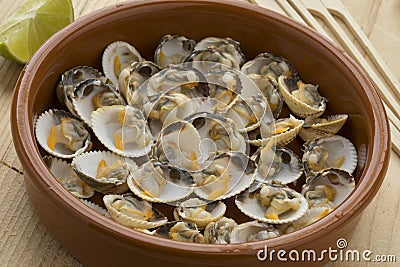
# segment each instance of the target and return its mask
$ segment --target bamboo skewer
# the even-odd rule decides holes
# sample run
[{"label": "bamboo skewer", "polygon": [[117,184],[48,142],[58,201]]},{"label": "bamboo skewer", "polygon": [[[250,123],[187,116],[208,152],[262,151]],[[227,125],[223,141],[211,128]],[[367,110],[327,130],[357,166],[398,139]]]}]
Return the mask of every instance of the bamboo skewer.
[{"label": "bamboo skewer", "polygon": [[400,92],[398,89],[399,85],[400,85],[398,81],[394,79],[393,73],[381,58],[374,47],[369,40],[360,27],[347,10],[341,1],[331,0],[321,0],[330,13],[331,13],[342,19],[345,23],[347,27],[351,30],[353,34],[362,45],[365,50],[375,66],[381,75],[387,83],[392,92],[396,97],[400,99]]}]

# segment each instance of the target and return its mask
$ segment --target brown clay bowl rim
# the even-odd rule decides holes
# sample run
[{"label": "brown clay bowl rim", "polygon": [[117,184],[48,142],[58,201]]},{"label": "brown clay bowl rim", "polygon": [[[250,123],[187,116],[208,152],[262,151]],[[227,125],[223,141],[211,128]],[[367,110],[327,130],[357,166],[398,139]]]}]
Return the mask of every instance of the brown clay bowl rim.
[{"label": "brown clay bowl rim", "polygon": [[[126,243],[148,248],[173,252],[204,254],[215,254],[228,253],[237,255],[253,253],[263,248],[266,243],[270,248],[295,247],[309,243],[338,228],[364,209],[377,192],[384,178],[388,165],[390,150],[390,138],[388,121],[381,101],[373,86],[364,72],[352,59],[334,44],[313,30],[302,25],[291,19],[276,13],[248,3],[223,0],[216,2],[209,0],[148,0],[144,1],[126,2],[103,8],[84,16],[56,34],[45,43],[26,65],[19,78],[13,100],[11,114],[12,131],[15,148],[25,170],[25,175],[31,178],[36,185],[44,189],[57,206],[100,231]],[[238,12],[266,16],[271,20],[289,27],[299,32],[312,42],[325,48],[327,54],[341,61],[348,72],[352,74],[364,90],[365,96],[361,101],[368,103],[373,118],[371,122],[373,131],[371,139],[368,145],[369,149],[366,165],[355,191],[346,201],[326,217],[315,223],[298,231],[265,241],[241,244],[219,245],[205,245],[179,242],[151,236],[122,226],[111,220],[100,215],[84,205],[70,194],[54,179],[41,158],[35,140],[32,128],[33,106],[36,93],[29,88],[40,65],[46,58],[47,53],[62,44],[69,34],[117,12],[143,6],[153,6],[156,10],[158,5],[164,5],[178,2],[182,5],[191,6],[202,4],[234,9]]]}]

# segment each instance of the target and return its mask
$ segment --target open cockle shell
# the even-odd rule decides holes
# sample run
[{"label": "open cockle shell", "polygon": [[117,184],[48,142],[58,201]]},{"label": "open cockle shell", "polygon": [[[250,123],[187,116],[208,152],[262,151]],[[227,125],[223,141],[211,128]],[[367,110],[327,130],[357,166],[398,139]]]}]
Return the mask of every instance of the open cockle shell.
[{"label": "open cockle shell", "polygon": [[152,207],[151,203],[144,200],[139,199],[130,194],[126,194],[124,195],[106,195],[103,197],[103,201],[107,209],[110,214],[112,219],[125,226],[132,228],[146,229],[155,228],[163,225],[168,222],[167,218],[160,212],[156,209]]},{"label": "open cockle shell", "polygon": [[204,229],[209,223],[214,222],[221,218],[225,213],[226,209],[226,205],[222,201],[216,202],[207,203],[206,201],[196,198],[191,198],[179,204],[179,205],[174,211],[174,216],[176,220],[181,220],[190,223],[194,223],[200,229]]},{"label": "open cockle shell", "polygon": [[[207,71],[216,70],[220,70],[221,68],[225,69],[226,66],[236,69],[240,68],[239,64],[236,58],[230,54],[215,47],[209,47],[202,50],[195,50],[185,59],[184,63],[190,62],[194,68],[199,69],[202,73],[206,73]],[[210,62],[219,63],[221,64],[210,64]],[[211,65],[211,70],[210,68]]]},{"label": "open cockle shell", "polygon": [[149,99],[155,96],[171,92],[175,92],[184,94],[190,98],[194,98],[208,96],[208,87],[203,73],[186,63],[178,66],[173,65],[169,66],[152,76],[136,91],[132,95],[132,99],[131,104],[138,108],[142,108],[145,103],[149,102]]},{"label": "open cockle shell", "polygon": [[188,197],[193,191],[193,179],[189,173],[176,167],[161,163],[148,161],[150,162],[145,163],[137,169],[132,171],[131,176],[129,177],[127,182],[130,189],[134,194],[141,198],[150,202],[171,203]]},{"label": "open cockle shell", "polygon": [[272,113],[267,109],[267,111],[265,115],[261,121],[259,127],[258,127],[251,131],[247,132],[247,142],[252,145],[258,147],[264,146],[271,138],[271,129],[270,129],[274,122],[275,123]]},{"label": "open cockle shell", "polygon": [[[278,78],[278,85],[279,91],[291,111],[296,115],[302,118],[311,117],[318,117],[324,113],[326,106],[327,99],[319,95],[317,90],[318,86],[315,86],[310,84],[306,84],[300,81],[296,81],[283,75]],[[310,105],[309,101],[305,102],[305,99],[309,99],[315,102],[315,105]],[[296,92],[300,92],[297,97],[293,94]],[[311,88],[310,92],[302,88]]]},{"label": "open cockle shell", "polygon": [[59,183],[67,190],[73,195],[78,198],[91,198],[94,194],[94,190],[82,180],[78,177],[69,163],[63,160],[55,158],[56,157],[46,156],[44,160],[50,171]]},{"label": "open cockle shell", "polygon": [[100,79],[88,79],[78,85],[74,91],[74,96],[72,100],[73,106],[77,114],[86,124],[90,126],[91,115],[93,111],[105,106],[120,105],[126,105],[125,101],[113,85],[107,83],[103,77],[103,79],[99,78]]},{"label": "open cockle shell", "polygon": [[236,126],[231,119],[219,114],[213,114],[206,112],[198,112],[186,118],[186,121],[190,122],[196,129],[204,145],[208,140],[211,144],[211,148],[215,150],[216,154],[220,154],[230,152],[238,152],[245,153],[248,149],[245,140],[244,136],[240,133]]},{"label": "open cockle shell", "polygon": [[352,174],[357,166],[357,162],[358,156],[355,148],[351,141],[344,137],[337,135],[328,137],[319,139],[313,141],[305,148],[304,153],[302,158],[303,166],[306,176],[311,176],[316,173],[324,169],[331,168],[337,168],[342,169]]},{"label": "open cockle shell", "polygon": [[164,128],[160,133],[157,141],[153,148],[153,156],[159,161],[168,163],[179,168],[190,172],[202,170],[206,166],[209,164],[210,160],[215,156],[216,148],[209,142],[203,142],[197,130],[191,123],[184,121],[177,121]]},{"label": "open cockle shell", "polygon": [[278,87],[276,80],[273,77],[269,76],[261,76],[263,75],[255,74],[251,73],[246,75],[251,81],[255,83],[264,96],[272,113],[274,118],[278,117],[282,109],[284,100],[279,92]]},{"label": "open cockle shell", "polygon": [[274,146],[274,139],[271,139],[267,144],[259,149],[254,156],[255,156],[259,172],[262,174],[256,178],[257,182],[264,183],[270,183],[273,181],[283,184],[288,184],[294,182],[300,178],[303,172],[301,162],[297,155],[293,151],[286,147]]},{"label": "open cockle shell", "polygon": [[208,84],[209,90],[209,96],[215,100],[216,100],[216,108],[222,109],[234,102],[235,102],[242,89],[241,79],[237,70],[227,68],[226,70],[215,70],[208,72],[204,74]]},{"label": "open cockle shell", "polygon": [[276,56],[269,53],[262,53],[258,55],[252,60],[247,62],[242,66],[241,71],[245,74],[256,74],[264,76],[269,76],[277,80],[279,76],[284,75],[291,77],[296,80],[301,80],[297,71],[294,67],[293,64],[286,59],[280,56]]},{"label": "open cockle shell", "polygon": [[162,124],[162,128],[174,122],[182,120],[196,111],[202,103],[199,98],[192,99],[181,93],[171,92],[166,93],[158,95],[151,98],[149,102],[144,105],[142,110],[146,119],[151,119],[154,123],[154,120],[158,121]]},{"label": "open cockle shell", "polygon": [[240,132],[247,132],[253,130],[258,127],[261,123],[267,111],[267,106],[266,101],[263,95],[259,94],[257,95],[253,95],[247,98],[243,98],[240,96],[227,108],[225,113],[226,117],[231,119],[234,123]]},{"label": "open cockle shell", "polygon": [[230,244],[231,242],[231,233],[233,229],[237,226],[237,223],[232,219],[224,217],[221,218],[214,222],[210,222],[206,227],[204,231],[204,237],[206,241],[206,243],[213,244]]},{"label": "open cockle shell", "polygon": [[230,153],[225,153],[216,157],[207,168],[193,174],[194,181],[196,182],[197,186],[194,191],[196,195],[203,199],[212,200],[221,200],[229,198],[247,189],[253,182],[257,174],[257,169],[256,165],[246,154],[235,152]]},{"label": "open cockle shell", "polygon": [[81,154],[73,159],[72,163],[72,167],[82,180],[83,180],[95,190],[107,194],[118,194],[128,192],[127,180],[130,175],[131,171],[137,169],[136,163],[131,158],[125,158],[108,151],[92,151],[90,152]]},{"label": "open cockle shell", "polygon": [[[311,207],[323,207],[334,208],[339,205],[352,193],[355,188],[355,182],[354,178],[351,174],[346,171],[338,169],[331,168],[322,171],[318,173],[313,177],[308,179],[302,190],[302,194],[306,197]],[[317,186],[325,186],[325,188],[318,189]]]},{"label": "open cockle shell", "polygon": [[41,147],[47,152],[54,156],[67,159],[72,158],[90,149],[92,145],[89,132],[83,122],[81,121],[71,113],[61,110],[54,109],[46,111],[40,115],[36,122],[35,129],[36,138]]},{"label": "open cockle shell", "polygon": [[172,221],[174,222],[169,222],[156,229],[155,236],[171,239],[177,241],[195,243],[205,243],[204,237],[197,228],[196,225],[191,224],[179,221]]},{"label": "open cockle shell", "polygon": [[302,128],[300,129],[299,136],[305,141],[311,141],[313,140],[331,136],[336,134],[343,126],[347,122],[348,115],[341,114],[339,115],[333,115],[329,116],[325,119],[310,117],[306,118]]},{"label": "open cockle shell", "polygon": [[93,78],[100,78],[102,75],[98,70],[88,66],[77,66],[64,72],[61,76],[61,78],[57,86],[56,91],[57,97],[61,104],[67,107],[69,111],[75,115],[75,110],[72,104],[73,93],[77,85],[82,82],[88,79]]},{"label": "open cockle shell", "polygon": [[113,152],[126,157],[140,157],[146,155],[151,151],[151,147],[153,143],[153,137],[145,119],[144,118],[142,112],[131,106],[114,105],[101,108],[98,109],[92,113],[91,122],[93,131],[101,143]]},{"label": "open cockle shell", "polygon": [[245,57],[240,48],[240,43],[228,37],[224,38],[218,37],[208,37],[203,39],[197,43],[194,49],[197,50],[204,50],[211,47],[215,47],[220,50],[227,53],[231,54],[235,60],[238,65],[241,66],[245,61]]},{"label": "open cockle shell", "polygon": [[251,242],[259,241],[277,237],[281,235],[281,232],[272,225],[261,223],[257,221],[252,221],[240,224],[234,227],[230,235],[230,243],[233,244]]},{"label": "open cockle shell", "polygon": [[295,139],[304,123],[304,121],[295,118],[294,116],[290,115],[290,117],[288,118],[279,119],[275,121],[265,125],[260,126],[263,127],[262,132],[269,137],[274,138],[277,145],[281,146],[285,146],[291,142]]},{"label": "open cockle shell", "polygon": [[118,79],[120,74],[122,70],[131,65],[133,62],[142,61],[142,57],[135,47],[128,43],[123,41],[115,41],[107,46],[107,47],[104,51],[102,58],[102,63],[103,71],[106,77],[110,79],[114,84],[114,85],[118,85]]},{"label": "open cockle shell", "polygon": [[162,69],[172,64],[179,64],[183,62],[186,57],[190,55],[193,51],[196,44],[194,40],[186,38],[187,37],[176,35],[166,35],[162,37],[162,38],[158,46],[155,51],[154,59],[155,63],[159,65]]},{"label": "open cockle shell", "polygon": [[[243,213],[252,218],[264,222],[274,224],[285,224],[296,220],[304,215],[308,208],[308,202],[301,194],[292,189],[276,184],[269,185],[264,184],[253,192],[246,191],[236,196],[235,203],[236,205]],[[265,191],[270,191],[275,192],[280,195],[285,195],[285,198],[280,197],[276,199],[273,194],[269,200],[268,200],[263,196]],[[276,215],[275,218],[269,218],[266,216],[269,210]],[[260,203],[260,198],[268,204],[266,208]],[[290,207],[293,202],[295,202],[297,209],[292,208]],[[280,209],[284,212],[278,214],[274,211]],[[288,205],[287,210],[283,206]],[[273,203],[275,199],[277,203]]]},{"label": "open cockle shell", "polygon": [[129,105],[132,103],[132,99],[134,92],[138,90],[142,84],[146,82],[149,78],[157,73],[161,70],[159,66],[150,61],[143,61],[139,62],[134,62],[131,66],[126,68],[122,70],[119,76],[118,88],[120,92],[124,97],[126,101]]}]

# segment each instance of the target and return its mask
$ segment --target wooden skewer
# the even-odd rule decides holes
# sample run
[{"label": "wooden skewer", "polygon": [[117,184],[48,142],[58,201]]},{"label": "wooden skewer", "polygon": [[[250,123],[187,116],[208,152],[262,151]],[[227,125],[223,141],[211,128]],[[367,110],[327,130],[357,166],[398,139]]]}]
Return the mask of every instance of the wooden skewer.
[{"label": "wooden skewer", "polygon": [[369,40],[360,27],[345,7],[341,1],[333,0],[321,0],[322,2],[328,10],[330,12],[338,17],[343,20],[348,28],[349,28],[360,43],[366,52],[376,68],[389,86],[389,88],[396,97],[400,100],[400,92],[398,89],[400,85],[398,81],[393,77],[395,77],[392,72],[379,55],[374,47]]}]

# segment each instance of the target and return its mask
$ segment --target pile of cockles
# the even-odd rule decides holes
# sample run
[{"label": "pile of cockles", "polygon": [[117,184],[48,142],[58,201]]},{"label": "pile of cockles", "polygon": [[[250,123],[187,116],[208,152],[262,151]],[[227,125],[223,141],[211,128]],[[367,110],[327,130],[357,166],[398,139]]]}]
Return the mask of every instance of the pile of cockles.
[{"label": "pile of cockles", "polygon": [[[230,38],[208,37],[197,42],[183,36],[165,35],[155,50],[153,61],[145,60],[133,45],[124,41],[113,42],[105,48],[102,58],[102,72],[90,66],[77,66],[63,72],[56,88],[57,98],[65,109],[50,109],[40,114],[35,122],[36,140],[43,150],[44,160],[55,178],[65,189],[92,209],[124,226],[152,235],[180,241],[213,244],[230,244],[257,241],[278,237],[305,227],[324,217],[342,203],[355,189],[355,181],[352,175],[357,165],[357,152],[351,141],[337,134],[349,116],[345,114],[323,116],[329,102],[320,92],[318,86],[304,82],[292,63],[283,57],[264,52],[247,62],[238,42]],[[242,212],[248,221],[241,224],[225,216],[227,210]],[[298,155],[286,145],[303,140],[303,155]],[[163,214],[153,206],[174,205],[173,214]],[[103,203],[91,202],[95,193],[102,195]],[[290,115],[283,117],[281,113],[283,108],[290,111]],[[231,197],[237,206],[226,204]]]}]

